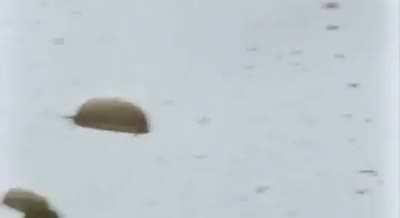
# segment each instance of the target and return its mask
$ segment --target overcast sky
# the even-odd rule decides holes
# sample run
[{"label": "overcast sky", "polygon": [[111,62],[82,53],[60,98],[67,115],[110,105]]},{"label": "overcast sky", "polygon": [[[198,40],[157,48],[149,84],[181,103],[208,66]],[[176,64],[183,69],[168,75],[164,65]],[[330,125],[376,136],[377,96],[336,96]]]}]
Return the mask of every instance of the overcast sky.
[{"label": "overcast sky", "polygon": [[[397,80],[398,38],[397,2],[389,0],[373,1],[340,1],[337,9],[324,9],[320,0],[252,0],[248,1],[208,0],[134,0],[130,1],[118,0],[0,0],[0,73],[2,105],[1,110],[3,124],[0,128],[0,193],[16,186],[30,189],[47,196],[54,207],[67,218],[106,218],[123,217],[158,218],[165,217],[188,218],[260,218],[271,217],[326,218],[349,217],[358,218],[389,217],[398,201],[392,165],[396,159],[398,92]],[[92,97],[120,97],[140,105],[150,117],[151,133],[140,136],[79,128],[61,117],[74,114],[81,104]],[[0,207],[0,216],[7,218],[21,217],[16,212]],[[378,175],[364,174],[362,170],[374,170]]]}]

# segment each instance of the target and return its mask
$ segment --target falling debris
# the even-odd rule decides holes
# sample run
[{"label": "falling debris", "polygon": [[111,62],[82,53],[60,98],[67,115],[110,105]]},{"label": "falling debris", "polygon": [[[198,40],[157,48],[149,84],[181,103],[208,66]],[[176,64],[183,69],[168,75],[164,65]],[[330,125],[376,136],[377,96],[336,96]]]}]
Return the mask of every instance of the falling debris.
[{"label": "falling debris", "polygon": [[340,28],[339,25],[336,25],[330,24],[326,26],[326,30],[332,31],[337,30]]},{"label": "falling debris", "polygon": [[49,207],[49,205],[47,201],[44,197],[30,191],[17,188],[9,190],[5,196],[3,200],[3,204],[9,207],[19,211],[25,213],[25,218],[57,218],[59,217],[57,213]]},{"label": "falling debris", "polygon": [[269,186],[261,185],[263,186],[258,186],[255,190],[256,193],[258,194],[262,194],[269,190],[271,188]]},{"label": "falling debris", "polygon": [[60,37],[58,38],[53,38],[51,41],[53,45],[63,45],[65,40],[63,40],[65,39]]},{"label": "falling debris", "polygon": [[322,4],[322,8],[325,9],[330,10],[339,9],[340,7],[340,6],[339,2],[326,2]]},{"label": "falling debris", "polygon": [[351,88],[358,88],[360,85],[360,83],[348,83],[347,86]]},{"label": "falling debris", "polygon": [[106,130],[139,134],[144,134],[149,132],[148,122],[144,113],[139,107],[134,105],[131,103],[115,98],[95,98],[89,100],[81,106],[77,114],[71,117],[66,117],[72,119],[76,125],[83,127]]},{"label": "falling debris", "polygon": [[371,170],[367,169],[369,170],[361,170],[357,171],[361,174],[364,174],[372,176],[378,176],[378,172],[375,170]]}]

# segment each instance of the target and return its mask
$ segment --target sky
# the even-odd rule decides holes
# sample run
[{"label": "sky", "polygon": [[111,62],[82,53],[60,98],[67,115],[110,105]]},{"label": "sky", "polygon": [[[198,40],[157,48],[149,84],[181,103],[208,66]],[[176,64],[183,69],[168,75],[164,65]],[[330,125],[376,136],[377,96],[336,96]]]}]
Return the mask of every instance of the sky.
[{"label": "sky", "polygon": [[[56,210],[66,218],[130,216],[144,218],[172,217],[183,218],[251,218],[272,217],[325,218],[348,217],[359,218],[396,217],[394,205],[398,205],[397,177],[398,131],[398,35],[397,2],[389,0],[373,1],[338,1],[339,9],[323,9],[324,1],[308,0],[231,1],[223,0],[178,0],[172,1],[150,0],[115,1],[97,0],[0,0],[0,86],[2,101],[1,112],[3,123],[0,127],[0,194],[13,187],[22,187],[45,195]],[[119,97],[139,105],[149,116],[152,131],[144,136],[81,128],[62,117],[75,114],[82,103],[94,97]],[[5,207],[0,207],[0,217],[11,218],[22,216]]]}]

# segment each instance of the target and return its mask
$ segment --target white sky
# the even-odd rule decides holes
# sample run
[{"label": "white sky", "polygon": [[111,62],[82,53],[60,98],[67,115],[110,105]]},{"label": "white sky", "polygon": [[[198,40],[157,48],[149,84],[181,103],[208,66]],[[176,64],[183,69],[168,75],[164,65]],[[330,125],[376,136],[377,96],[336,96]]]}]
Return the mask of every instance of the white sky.
[{"label": "white sky", "polygon": [[[146,218],[172,217],[193,218],[285,217],[330,218],[345,217],[362,218],[395,216],[393,206],[398,202],[393,164],[396,160],[398,92],[398,37],[397,2],[388,0],[374,1],[342,1],[340,10],[321,10],[321,0],[272,0],[268,1],[188,0],[163,1],[159,0],[124,1],[88,0],[52,0],[42,1],[0,0],[0,73],[3,123],[0,127],[0,193],[12,186],[21,186],[47,195],[56,208],[67,218],[108,218],[122,216]],[[151,117],[152,132],[144,137],[78,128],[60,117],[73,114],[81,104],[89,98],[99,96],[120,96],[141,105]],[[378,170],[379,177],[362,176],[356,171],[366,169]],[[12,212],[0,207],[0,217],[19,217]],[[325,29],[328,24],[340,25],[339,31],[329,31]],[[259,186],[270,186],[264,194],[254,192]],[[355,194],[359,189],[369,189],[366,195]],[[357,89],[349,88],[348,83],[360,83]],[[334,58],[335,54],[345,54],[345,59]],[[351,112],[352,118],[342,116]],[[210,122],[198,122],[204,118]]]}]

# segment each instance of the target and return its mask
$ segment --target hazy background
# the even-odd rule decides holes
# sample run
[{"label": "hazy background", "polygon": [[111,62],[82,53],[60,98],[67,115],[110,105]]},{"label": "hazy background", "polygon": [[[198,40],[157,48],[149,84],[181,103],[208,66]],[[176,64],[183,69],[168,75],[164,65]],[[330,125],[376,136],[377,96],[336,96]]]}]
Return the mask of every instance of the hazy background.
[{"label": "hazy background", "polygon": [[[340,8],[326,11],[319,0],[257,0],[245,1],[211,0],[177,0],[173,1],[151,0],[132,1],[116,0],[0,0],[0,89],[1,93],[0,158],[0,192],[4,193],[11,187],[23,187],[48,196],[52,204],[67,218],[103,218],[126,217],[149,218],[173,217],[178,218],[261,218],[269,217],[328,218],[348,217],[357,218],[394,217],[398,203],[397,175],[398,129],[398,36],[397,1],[339,0]],[[81,104],[90,97],[117,96],[133,101],[145,109],[151,120],[152,131],[149,135],[137,136],[79,128],[61,117],[74,114]],[[0,206],[0,216],[6,218],[21,217],[16,212]],[[376,175],[360,173],[359,170],[374,170]],[[327,30],[328,25],[337,25],[337,30]]]}]

